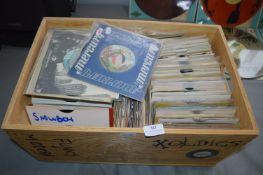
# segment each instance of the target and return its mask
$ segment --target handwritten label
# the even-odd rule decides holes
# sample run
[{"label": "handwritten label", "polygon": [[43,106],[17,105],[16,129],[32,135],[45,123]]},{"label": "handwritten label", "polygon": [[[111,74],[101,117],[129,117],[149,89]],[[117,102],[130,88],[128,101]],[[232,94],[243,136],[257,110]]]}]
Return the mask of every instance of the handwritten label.
[{"label": "handwritten label", "polygon": [[62,138],[58,139],[54,139],[51,141],[56,143],[56,145],[53,145],[50,147],[56,150],[62,150],[66,156],[70,156],[72,157],[79,156],[81,155],[77,154],[73,147],[73,145],[72,140],[71,140],[67,138]]},{"label": "handwritten label", "polygon": [[164,130],[163,124],[155,124],[157,125],[152,125],[144,126],[144,130],[145,136],[150,137],[164,134],[165,133]]},{"label": "handwritten label", "polygon": [[[32,125],[46,125],[61,126],[66,125],[92,127],[109,127],[112,117],[111,117],[109,108],[74,108],[74,110],[70,107],[65,106],[61,107],[51,106],[37,105],[33,105],[35,106],[26,106],[26,108],[30,121]],[[63,110],[60,109],[62,108]]]},{"label": "handwritten label", "polygon": [[29,143],[32,147],[34,151],[35,152],[39,154],[39,155],[46,156],[56,156],[41,142],[43,141],[41,141],[36,137],[32,134],[27,134],[24,136],[26,136],[25,140],[29,141]]},{"label": "handwritten label", "polygon": [[243,143],[244,145],[243,141],[239,140],[222,140],[218,141],[213,139],[205,140],[201,139],[197,140],[193,140],[189,139],[186,137],[183,138],[171,140],[165,139],[161,140],[157,140],[153,141],[153,146],[157,148],[164,149],[166,149],[172,147],[182,148],[187,147],[202,147],[206,146],[211,147],[219,147],[224,148],[237,147],[242,145]]},{"label": "handwritten label", "polygon": [[37,121],[48,121],[61,123],[65,122],[63,123],[69,123],[67,122],[73,123],[74,121],[72,117],[61,116],[57,115],[56,116],[40,115],[38,116],[36,112],[33,112],[32,115],[34,116],[34,120]]},{"label": "handwritten label", "polygon": [[76,152],[76,150],[74,149],[73,140],[69,138],[50,138],[49,142],[43,141],[43,137],[39,137],[33,134],[23,134],[24,140],[29,141],[29,145],[30,144],[33,151],[34,152],[42,156],[46,156],[44,157],[51,156],[56,156],[60,155],[72,157],[77,157],[81,156]]},{"label": "handwritten label", "polygon": [[[60,160],[65,159],[74,161],[79,160],[90,160],[94,159],[103,161],[106,156],[112,156],[112,149],[120,145],[127,146],[126,148],[130,148],[130,144],[140,144],[139,150],[136,148],[135,150],[129,149],[132,153],[136,154],[152,146],[153,149],[166,150],[163,152],[172,152],[176,150],[185,155],[185,158],[189,159],[202,159],[222,156],[226,150],[233,151],[244,145],[247,141],[233,138],[226,138],[222,137],[216,138],[211,137],[207,138],[176,136],[165,135],[156,139],[148,137],[146,142],[144,138],[138,137],[133,133],[126,133],[110,135],[110,138],[114,141],[106,145],[99,143],[102,147],[92,146],[93,144],[98,145],[99,140],[96,135],[92,135],[77,133],[67,136],[67,133],[58,133],[56,134],[47,132],[31,133],[15,133],[11,133],[15,139],[13,139],[29,152],[37,157],[40,156],[44,160]],[[124,156],[121,160],[125,160],[129,154],[125,155],[125,152],[117,152],[115,156]],[[153,136],[152,130],[158,129],[158,126],[150,128],[150,135]],[[129,134],[132,134],[129,136],[137,138],[128,138]],[[168,156],[166,160],[170,160]],[[144,160],[149,160],[149,157]],[[178,158],[183,160],[183,157]],[[145,127],[151,127],[150,125]],[[103,141],[102,143],[107,143]]]}]

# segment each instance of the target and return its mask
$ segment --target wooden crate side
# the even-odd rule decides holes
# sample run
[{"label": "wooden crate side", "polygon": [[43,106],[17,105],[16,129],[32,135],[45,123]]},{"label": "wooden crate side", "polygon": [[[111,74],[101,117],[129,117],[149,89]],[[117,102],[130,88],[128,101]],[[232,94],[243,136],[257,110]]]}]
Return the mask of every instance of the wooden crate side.
[{"label": "wooden crate side", "polygon": [[233,93],[234,105],[237,106],[237,115],[241,120],[241,128],[244,129],[250,129],[254,130],[258,133],[259,133],[255,118],[250,104],[241,80],[236,68],[236,66],[233,59],[230,51],[228,47],[226,46],[228,45],[223,32],[221,28],[220,27],[214,36],[213,43],[213,45],[214,49],[218,55],[220,55],[222,61],[224,65],[227,69],[230,75],[233,88]]},{"label": "wooden crate side", "polygon": [[[59,126],[41,125],[19,124],[9,124],[8,127],[5,127],[1,129],[8,130],[20,130],[33,131],[50,132],[48,131],[55,132],[57,131],[62,132],[83,132],[92,133],[96,132],[107,133],[123,133],[127,132],[134,133],[143,134],[144,132],[143,128],[132,128],[110,127],[105,128],[99,127],[89,127],[67,126]],[[176,134],[197,135],[206,135],[206,134],[218,136],[216,135],[236,135],[253,136],[257,136],[258,134],[257,130],[246,129],[219,129],[221,128],[215,129],[205,129],[179,128],[164,128],[166,134]]]},{"label": "wooden crate side", "polygon": [[39,160],[54,161],[82,162],[93,163],[113,163],[136,164],[169,165],[199,165],[207,166],[215,164],[230,154],[240,149],[253,138],[253,136],[247,135],[235,135],[183,134],[166,134],[161,136],[146,138],[143,133],[123,132],[113,132],[109,133],[95,132],[45,131],[13,130],[6,130],[9,136],[24,149]]},{"label": "wooden crate side", "polygon": [[146,30],[158,30],[162,31],[173,32],[180,31],[188,34],[189,35],[207,34],[207,36],[211,39],[217,30],[218,26],[216,25],[203,25],[197,24],[183,23],[169,22],[165,22],[138,20],[129,20],[113,19],[91,18],[62,18],[50,17],[46,17],[47,23],[49,28],[89,28],[92,24],[95,21],[99,21],[108,23],[117,26],[127,29],[137,29],[141,27]]}]

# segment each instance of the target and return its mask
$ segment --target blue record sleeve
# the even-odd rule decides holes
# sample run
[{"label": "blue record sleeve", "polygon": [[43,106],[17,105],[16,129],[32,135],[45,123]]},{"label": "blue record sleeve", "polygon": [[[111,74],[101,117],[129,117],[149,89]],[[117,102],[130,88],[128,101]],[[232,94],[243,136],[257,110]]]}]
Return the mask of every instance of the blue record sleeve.
[{"label": "blue record sleeve", "polygon": [[84,46],[78,58],[68,73],[71,77],[90,83],[115,92],[139,101],[142,101],[146,92],[152,72],[153,68],[161,50],[161,42],[156,39],[150,38],[103,23],[95,23],[94,31],[89,40]]}]

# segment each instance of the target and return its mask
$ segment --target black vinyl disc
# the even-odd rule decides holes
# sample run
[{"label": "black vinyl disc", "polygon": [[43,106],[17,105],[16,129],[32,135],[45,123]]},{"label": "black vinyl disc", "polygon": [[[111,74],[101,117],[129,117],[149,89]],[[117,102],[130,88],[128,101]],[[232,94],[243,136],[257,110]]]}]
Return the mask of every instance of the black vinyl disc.
[{"label": "black vinyl disc", "polygon": [[177,17],[181,15],[190,9],[191,5],[193,4],[194,0],[135,0],[137,4],[143,12],[152,17],[158,19],[171,19]]}]

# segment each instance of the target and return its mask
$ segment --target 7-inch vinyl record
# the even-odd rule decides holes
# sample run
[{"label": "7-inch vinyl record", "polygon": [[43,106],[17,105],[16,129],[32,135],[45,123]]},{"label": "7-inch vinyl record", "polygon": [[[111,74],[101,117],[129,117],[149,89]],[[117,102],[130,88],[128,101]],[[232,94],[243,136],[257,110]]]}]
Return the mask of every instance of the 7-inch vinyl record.
[{"label": "7-inch vinyl record", "polygon": [[262,5],[262,0],[201,0],[203,8],[206,14],[217,24],[227,27],[233,27],[243,23],[250,19],[258,10]]},{"label": "7-inch vinyl record", "polygon": [[224,31],[226,37],[228,41],[228,45],[236,63],[240,77],[245,78],[251,79],[252,78],[257,78],[263,75],[263,44],[259,41],[251,34],[246,31],[234,28],[225,28]]},{"label": "7-inch vinyl record", "polygon": [[195,0],[135,0],[137,5],[138,5],[143,12],[152,17],[158,19],[171,19],[179,16],[188,11]]}]

